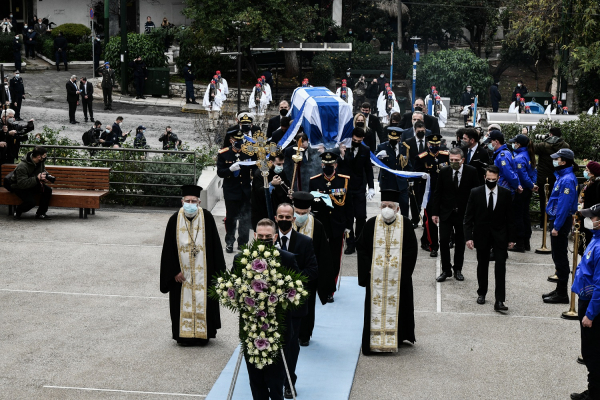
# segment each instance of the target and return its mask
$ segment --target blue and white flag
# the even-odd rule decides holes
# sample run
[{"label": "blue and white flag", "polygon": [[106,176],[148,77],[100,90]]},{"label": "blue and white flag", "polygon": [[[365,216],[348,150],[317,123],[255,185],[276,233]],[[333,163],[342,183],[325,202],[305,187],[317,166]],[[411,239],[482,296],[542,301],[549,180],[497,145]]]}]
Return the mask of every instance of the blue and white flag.
[{"label": "blue and white flag", "polygon": [[290,109],[288,115],[291,119],[295,119],[307,99],[311,97],[320,96],[335,96],[335,94],[328,89],[324,87],[300,87],[295,89],[292,95]]},{"label": "blue and white flag", "polygon": [[473,127],[476,127],[477,125],[477,119],[478,121],[477,114],[478,96],[475,96],[474,102],[473,115]]}]

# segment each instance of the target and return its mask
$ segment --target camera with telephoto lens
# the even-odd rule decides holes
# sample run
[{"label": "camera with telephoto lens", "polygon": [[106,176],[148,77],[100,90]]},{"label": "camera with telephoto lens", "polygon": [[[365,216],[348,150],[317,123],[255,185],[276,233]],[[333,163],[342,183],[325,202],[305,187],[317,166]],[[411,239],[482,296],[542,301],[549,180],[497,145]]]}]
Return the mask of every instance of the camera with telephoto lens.
[{"label": "camera with telephoto lens", "polygon": [[538,140],[545,140],[550,136],[547,134],[537,134],[536,136],[535,134],[535,139]]},{"label": "camera with telephoto lens", "polygon": [[48,182],[53,183],[55,183],[56,179],[56,177],[51,175],[48,173],[47,172],[45,178]]}]

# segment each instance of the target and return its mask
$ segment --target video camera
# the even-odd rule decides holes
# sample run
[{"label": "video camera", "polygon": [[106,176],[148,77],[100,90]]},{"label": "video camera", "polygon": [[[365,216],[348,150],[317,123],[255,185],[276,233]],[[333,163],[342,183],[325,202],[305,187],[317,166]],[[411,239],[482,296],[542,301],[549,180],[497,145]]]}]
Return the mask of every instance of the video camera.
[{"label": "video camera", "polygon": [[535,137],[536,140],[542,140],[542,141],[547,139],[549,136],[549,134],[536,134]]}]

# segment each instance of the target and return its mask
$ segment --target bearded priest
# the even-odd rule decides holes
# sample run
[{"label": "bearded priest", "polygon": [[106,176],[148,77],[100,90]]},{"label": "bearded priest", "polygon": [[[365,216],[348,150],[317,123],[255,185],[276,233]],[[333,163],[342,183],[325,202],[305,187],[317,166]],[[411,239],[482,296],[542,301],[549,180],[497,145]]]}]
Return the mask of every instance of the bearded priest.
[{"label": "bearded priest", "polygon": [[405,340],[415,343],[412,274],[417,260],[418,244],[410,219],[400,214],[398,200],[400,193],[394,190],[383,190],[381,194],[381,214],[368,220],[357,243],[358,261],[358,285],[366,288],[362,349],[363,355],[369,355],[373,352],[397,352],[400,344]]},{"label": "bearded priest", "polygon": [[182,346],[205,345],[210,338],[215,338],[217,330],[221,327],[219,307],[218,302],[207,297],[207,290],[214,275],[226,270],[222,246],[213,215],[200,207],[200,195],[202,188],[195,185],[186,185],[181,187],[182,193],[182,208],[170,217],[167,225],[162,252],[160,276],[160,291],[169,295],[173,339]]}]

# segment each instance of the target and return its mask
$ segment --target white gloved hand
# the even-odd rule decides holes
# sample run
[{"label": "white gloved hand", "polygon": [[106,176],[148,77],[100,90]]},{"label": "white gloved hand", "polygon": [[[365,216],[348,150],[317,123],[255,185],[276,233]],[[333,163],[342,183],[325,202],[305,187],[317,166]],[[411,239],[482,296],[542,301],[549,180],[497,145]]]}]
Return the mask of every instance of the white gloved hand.
[{"label": "white gloved hand", "polygon": [[235,172],[235,171],[239,171],[241,167],[240,166],[239,162],[237,162],[233,164],[229,167],[230,171]]},{"label": "white gloved hand", "polygon": [[381,151],[375,156],[379,159],[387,158],[388,156],[386,151],[384,150]]},{"label": "white gloved hand", "polygon": [[428,174],[426,173],[425,172],[422,176],[422,179],[427,179],[428,178]]},{"label": "white gloved hand", "polygon": [[373,188],[369,188],[368,191],[367,196],[367,200],[369,200],[369,201],[373,199],[375,195],[375,192]]}]

